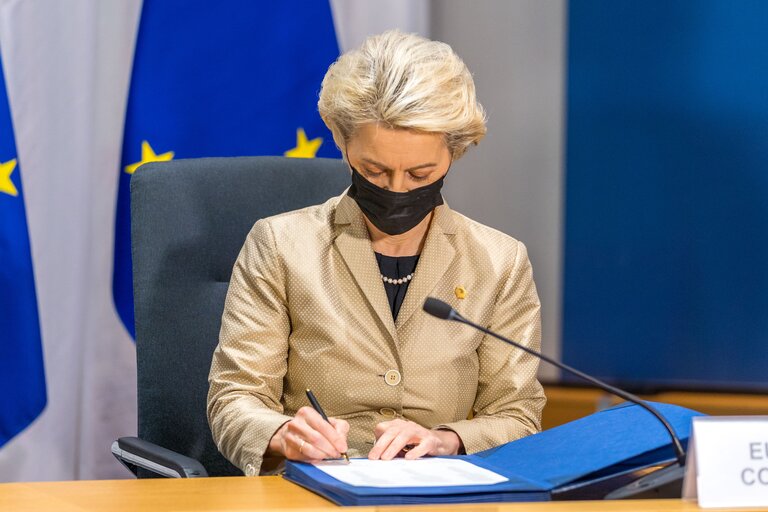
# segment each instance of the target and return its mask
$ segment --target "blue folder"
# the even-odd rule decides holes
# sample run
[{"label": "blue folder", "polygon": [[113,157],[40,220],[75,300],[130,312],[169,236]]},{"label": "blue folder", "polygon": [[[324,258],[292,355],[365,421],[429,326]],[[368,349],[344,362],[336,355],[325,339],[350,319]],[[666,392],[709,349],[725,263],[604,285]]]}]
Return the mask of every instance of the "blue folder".
[{"label": "blue folder", "polygon": [[[576,484],[599,480],[651,465],[672,462],[675,456],[668,433],[657,419],[637,405],[626,403],[489,450],[471,455],[449,457],[461,459],[506,477],[507,481],[491,485],[433,487],[410,487],[390,488],[353,486],[337,480],[310,464],[288,461],[284,477],[340,505],[376,505],[543,501],[551,500],[562,489]],[[667,419],[685,446],[690,435],[692,418],[702,413],[673,405],[653,403]]]}]

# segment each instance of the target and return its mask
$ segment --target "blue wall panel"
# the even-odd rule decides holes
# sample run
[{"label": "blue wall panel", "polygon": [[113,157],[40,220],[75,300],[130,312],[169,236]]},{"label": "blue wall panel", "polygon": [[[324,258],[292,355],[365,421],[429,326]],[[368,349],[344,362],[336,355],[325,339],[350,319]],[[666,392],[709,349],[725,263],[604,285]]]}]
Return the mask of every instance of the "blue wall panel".
[{"label": "blue wall panel", "polygon": [[616,382],[632,385],[768,388],[768,1],[648,1],[571,1],[569,5],[568,44],[566,195],[563,342],[564,361]]}]

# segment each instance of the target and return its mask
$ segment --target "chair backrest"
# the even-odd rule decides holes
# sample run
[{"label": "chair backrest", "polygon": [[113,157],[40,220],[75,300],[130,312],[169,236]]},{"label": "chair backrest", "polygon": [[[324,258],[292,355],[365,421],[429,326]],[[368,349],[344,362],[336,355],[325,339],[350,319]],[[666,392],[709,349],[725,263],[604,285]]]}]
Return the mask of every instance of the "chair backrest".
[{"label": "chair backrest", "polygon": [[206,417],[207,379],[213,351],[217,344],[224,303],[233,265],[251,227],[260,218],[320,203],[342,192],[349,183],[349,175],[340,159],[290,159],[278,157],[243,157],[181,160],[147,164],[138,169],[131,181],[132,254],[138,371],[138,433],[141,438],[199,460],[211,476],[243,474],[221,456],[213,442]]}]

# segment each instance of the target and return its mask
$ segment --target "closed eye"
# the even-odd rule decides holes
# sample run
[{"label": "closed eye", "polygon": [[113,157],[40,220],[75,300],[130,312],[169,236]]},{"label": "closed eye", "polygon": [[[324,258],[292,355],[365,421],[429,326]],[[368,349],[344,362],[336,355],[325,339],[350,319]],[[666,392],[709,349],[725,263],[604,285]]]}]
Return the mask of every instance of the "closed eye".
[{"label": "closed eye", "polygon": [[387,172],[376,170],[372,170],[367,168],[363,168],[364,174],[368,177],[373,177],[373,178],[385,175],[386,173]]},{"label": "closed eye", "polygon": [[410,176],[413,181],[419,182],[426,181],[429,177],[431,173],[423,174],[419,174],[409,173]]}]

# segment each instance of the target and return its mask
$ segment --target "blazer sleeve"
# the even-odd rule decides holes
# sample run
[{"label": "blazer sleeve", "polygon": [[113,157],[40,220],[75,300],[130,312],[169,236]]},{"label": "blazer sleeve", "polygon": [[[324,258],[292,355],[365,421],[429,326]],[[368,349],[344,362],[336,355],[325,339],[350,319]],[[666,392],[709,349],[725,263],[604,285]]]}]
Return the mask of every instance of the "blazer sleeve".
[{"label": "blazer sleeve", "polygon": [[[541,431],[541,414],[546,401],[543,389],[537,379],[538,359],[486,334],[477,350],[479,362],[479,382],[471,419],[441,425],[435,428],[452,430],[459,435],[468,454],[481,451]],[[531,266],[524,244],[518,241],[514,261],[505,283],[498,296],[489,328],[505,336],[536,350],[540,350],[541,333],[540,303],[533,279]]]},{"label": "blazer sleeve", "polygon": [[220,452],[248,475],[259,474],[270,439],[279,428],[292,418],[283,414],[281,399],[283,391],[283,379],[287,370],[288,344],[290,325],[286,302],[284,275],[271,227],[267,221],[261,220],[256,223],[249,234],[234,266],[225,303],[218,346],[214,351],[210,373],[207,412],[213,438]]}]

